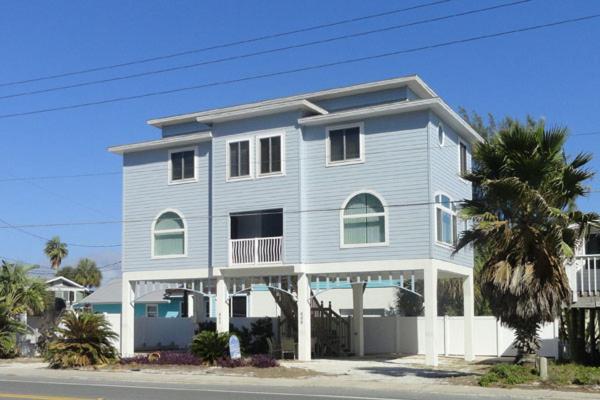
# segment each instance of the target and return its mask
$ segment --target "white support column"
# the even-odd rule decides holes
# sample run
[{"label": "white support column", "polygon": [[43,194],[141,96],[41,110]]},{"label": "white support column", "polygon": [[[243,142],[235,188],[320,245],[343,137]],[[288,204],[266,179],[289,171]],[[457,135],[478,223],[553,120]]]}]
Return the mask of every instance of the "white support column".
[{"label": "white support column", "polygon": [[437,267],[432,265],[425,268],[424,271],[424,286],[425,340],[425,345],[426,365],[433,366],[438,366],[438,355],[436,346],[437,324],[437,278],[438,274]]},{"label": "white support column", "polygon": [[474,294],[473,273],[471,273],[463,279],[464,316],[464,339],[465,361],[474,361],[473,338],[474,316]]},{"label": "white support column", "polygon": [[122,282],[121,305],[122,303],[121,322],[120,342],[121,354],[122,357],[130,357],[134,355],[134,321],[135,307],[134,300],[135,296],[134,289],[135,282],[127,280],[126,274],[123,274]]},{"label": "white support column", "polygon": [[301,361],[310,361],[311,359],[312,344],[311,337],[311,326],[310,281],[308,275],[305,273],[300,273],[298,277],[297,303],[298,313],[298,359]]},{"label": "white support column", "polygon": [[217,332],[222,333],[229,332],[229,323],[230,313],[228,299],[228,290],[226,282],[223,277],[218,277],[216,284],[216,305],[217,327]]},{"label": "white support column", "polygon": [[364,356],[364,301],[363,294],[365,286],[362,282],[352,283],[353,305],[353,311],[352,326],[353,330],[352,341],[353,352],[358,356]]}]

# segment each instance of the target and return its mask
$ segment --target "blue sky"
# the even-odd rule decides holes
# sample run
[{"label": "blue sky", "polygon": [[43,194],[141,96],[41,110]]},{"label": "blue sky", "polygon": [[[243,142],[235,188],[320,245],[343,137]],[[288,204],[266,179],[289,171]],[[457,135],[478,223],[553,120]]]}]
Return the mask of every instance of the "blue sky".
[{"label": "blue sky", "polygon": [[[162,96],[66,111],[0,119],[0,218],[14,224],[36,224],[121,219],[121,158],[106,152],[107,146],[157,138],[160,132],[144,123],[151,118],[417,73],[455,109],[460,106],[480,112],[521,117],[527,113],[567,127],[575,134],[600,131],[597,121],[600,87],[600,56],[597,39],[600,35],[600,19],[570,25],[329,68]],[[0,3],[0,83],[112,64],[203,47],[426,3],[432,0],[373,2],[340,0],[330,1],[260,1],[108,1],[41,1]],[[528,3],[485,13],[321,45],[125,81],[9,99],[0,99],[0,115],[106,99],[279,71],[466,38],[600,12],[600,3],[587,1],[534,0]],[[504,1],[453,0],[446,3],[399,14],[244,45],[118,69],[16,86],[0,87],[0,96],[192,63],[394,25],[510,2]],[[58,233],[65,242],[92,245],[112,245],[121,243],[120,224],[93,225],[27,228],[29,232],[46,238]],[[0,229],[0,256],[47,265],[41,240],[12,229]],[[120,260],[120,247],[70,247],[70,254],[63,264],[74,264],[79,257],[90,256],[103,265]],[[577,135],[568,140],[567,152],[589,151],[597,155],[591,166],[600,171],[600,135]],[[5,181],[13,177],[33,177],[107,172],[116,174],[81,178]],[[580,202],[581,209],[600,211],[600,192]],[[598,180],[590,183],[600,191]]]}]

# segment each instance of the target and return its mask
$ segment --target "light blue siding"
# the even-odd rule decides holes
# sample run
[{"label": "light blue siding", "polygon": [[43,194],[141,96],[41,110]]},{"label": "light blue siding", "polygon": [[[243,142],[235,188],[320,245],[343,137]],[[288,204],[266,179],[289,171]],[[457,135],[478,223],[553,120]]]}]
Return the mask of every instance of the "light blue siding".
[{"label": "light blue siding", "polygon": [[[168,150],[164,149],[126,154],[124,158],[123,189],[124,208],[123,217],[125,221],[123,236],[123,270],[141,270],[171,268],[175,269],[194,268],[209,268],[209,202],[210,194],[209,175],[210,141],[198,145],[196,161],[198,181],[173,185],[168,185]],[[177,209],[185,220],[187,232],[187,256],[167,259],[153,259],[151,249],[153,221],[166,209]]]},{"label": "light blue siding", "polygon": [[413,97],[414,95],[407,87],[401,87],[397,88],[349,96],[339,97],[317,101],[315,103],[320,106],[331,112],[345,109],[361,107],[405,100],[409,97],[409,91]]},{"label": "light blue siding", "polygon": [[[430,174],[431,188],[430,199],[433,203],[435,194],[440,193],[445,193],[454,201],[459,201],[472,197],[472,187],[470,183],[459,177],[459,152],[458,148],[459,138],[458,134],[446,124],[444,124],[445,137],[444,146],[439,146],[438,133],[439,119],[434,113],[430,113],[429,135],[430,149],[430,163],[431,167]],[[431,257],[433,258],[468,266],[473,266],[473,251],[469,247],[452,256],[452,249],[436,244],[435,229],[432,229],[431,242]],[[467,164],[471,166],[471,146],[465,141],[467,145]],[[431,205],[431,226],[435,228],[435,210]],[[462,225],[459,220],[459,233]],[[454,203],[459,207],[461,203]]]},{"label": "light blue siding", "polygon": [[[284,212],[284,262],[296,264],[299,260],[299,190],[299,148],[300,132],[296,124],[301,113],[291,112],[272,116],[218,124],[213,127],[213,204],[214,223],[213,230],[213,265],[217,267],[226,266],[228,262],[229,230],[229,216],[232,213],[282,208]],[[259,134],[280,132],[285,135],[285,175],[237,181],[226,181],[226,156],[227,140],[250,138],[256,147],[255,135]],[[255,177],[259,165],[255,165]]]},{"label": "light blue siding", "polygon": [[[178,299],[174,299],[167,303],[158,303],[158,316],[165,318],[168,312],[180,312],[180,305],[182,301]],[[97,313],[120,314],[122,309],[120,303],[116,303],[112,304],[96,304],[92,306],[93,312]],[[140,303],[136,304],[135,303],[134,312],[135,317],[146,317],[146,304],[138,304]]]}]

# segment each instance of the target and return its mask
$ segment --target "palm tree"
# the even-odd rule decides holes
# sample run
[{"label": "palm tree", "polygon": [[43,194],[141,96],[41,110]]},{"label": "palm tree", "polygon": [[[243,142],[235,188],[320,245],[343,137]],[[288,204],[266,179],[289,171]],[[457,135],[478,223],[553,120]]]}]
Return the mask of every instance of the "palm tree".
[{"label": "palm tree", "polygon": [[19,315],[29,313],[38,313],[44,310],[47,300],[46,286],[42,280],[34,278],[28,275],[28,271],[36,267],[5,263],[3,260],[0,270],[0,358],[14,357],[18,354],[16,339],[18,333],[24,333],[26,328],[25,324],[19,320]]},{"label": "palm tree", "polygon": [[102,279],[102,273],[97,267],[96,262],[88,258],[83,258],[79,260],[79,261],[75,270],[75,281],[80,284],[87,287],[99,287]]},{"label": "palm tree", "polygon": [[59,236],[55,236],[47,241],[44,251],[45,255],[49,258],[52,269],[56,270],[61,266],[62,260],[68,256],[68,249],[66,243],[62,243]]},{"label": "palm tree", "polygon": [[465,201],[461,211],[462,217],[473,220],[473,226],[462,234],[455,251],[472,244],[480,248],[494,249],[483,254],[481,277],[481,289],[493,313],[504,324],[516,330],[515,344],[519,352],[519,359],[526,355],[535,353],[539,348],[537,331],[542,323],[554,321],[564,305],[570,302],[570,289],[564,265],[565,259],[574,256],[574,247],[582,232],[578,227],[584,222],[598,219],[597,215],[575,211],[575,200],[589,191],[585,184],[594,174],[585,167],[592,155],[581,153],[572,159],[566,157],[563,148],[567,138],[567,130],[562,128],[545,129],[543,122],[524,125],[514,122],[507,128],[502,130],[489,141],[474,147],[473,157],[475,165],[473,171],[465,176],[477,189],[475,199]]},{"label": "palm tree", "polygon": [[97,365],[110,363],[116,359],[117,353],[113,343],[119,337],[112,329],[110,324],[103,315],[89,312],[78,313],[71,311],[64,314],[57,330],[57,338],[49,343],[45,356],[51,368],[65,368]]}]

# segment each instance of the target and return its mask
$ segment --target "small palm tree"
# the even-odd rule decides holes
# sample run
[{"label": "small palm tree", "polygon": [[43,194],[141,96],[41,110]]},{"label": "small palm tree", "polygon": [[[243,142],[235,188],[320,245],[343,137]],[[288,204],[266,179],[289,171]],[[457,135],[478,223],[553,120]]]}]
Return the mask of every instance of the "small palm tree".
[{"label": "small palm tree", "polygon": [[97,267],[96,262],[88,258],[83,258],[79,260],[79,261],[75,270],[75,281],[80,284],[87,287],[99,287],[102,279],[102,273]]},{"label": "small palm tree", "polygon": [[116,360],[117,352],[113,344],[114,340],[118,339],[118,335],[113,331],[109,323],[103,315],[86,312],[78,313],[71,311],[64,314],[60,321],[56,339],[48,344],[45,356],[51,368],[67,368],[108,364]]},{"label": "small palm tree", "polygon": [[463,217],[473,220],[473,226],[461,236],[456,251],[470,244],[489,250],[482,254],[481,289],[493,313],[504,324],[517,330],[515,344],[519,352],[519,358],[539,350],[538,331],[542,323],[555,321],[564,305],[570,302],[570,289],[563,261],[574,255],[574,247],[583,230],[575,228],[586,221],[597,220],[599,216],[575,211],[575,199],[588,193],[585,183],[594,174],[584,167],[592,157],[586,153],[569,160],[563,150],[567,137],[566,129],[545,129],[543,123],[522,125],[514,123],[490,140],[475,147],[473,155],[475,166],[472,172],[465,176],[477,189],[474,200],[466,200],[461,212]]},{"label": "small palm tree", "polygon": [[47,242],[44,251],[45,255],[50,259],[51,266],[54,270],[58,270],[62,262],[62,260],[68,256],[68,248],[66,243],[62,243],[59,236],[54,236]]}]

